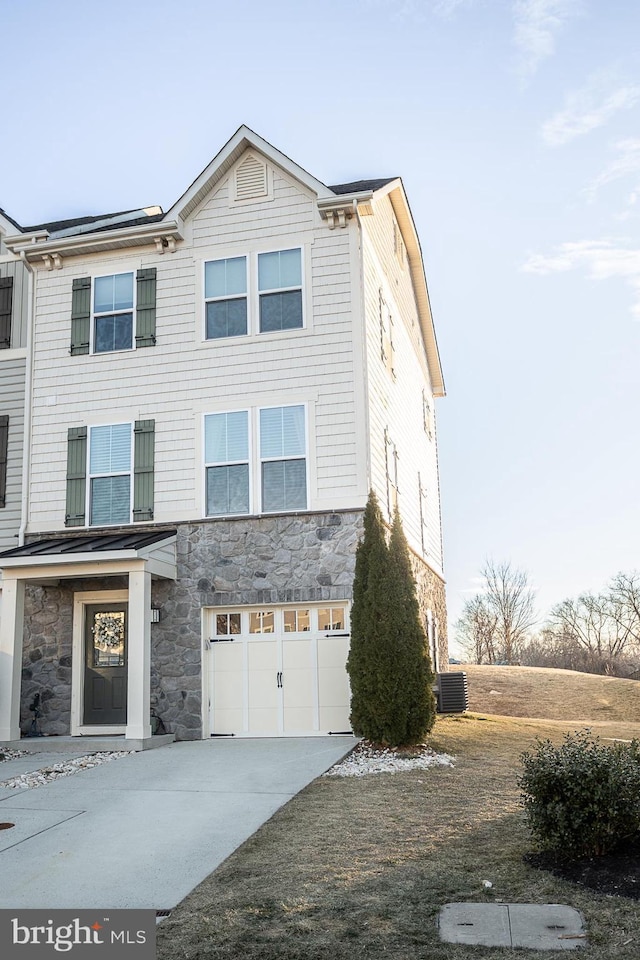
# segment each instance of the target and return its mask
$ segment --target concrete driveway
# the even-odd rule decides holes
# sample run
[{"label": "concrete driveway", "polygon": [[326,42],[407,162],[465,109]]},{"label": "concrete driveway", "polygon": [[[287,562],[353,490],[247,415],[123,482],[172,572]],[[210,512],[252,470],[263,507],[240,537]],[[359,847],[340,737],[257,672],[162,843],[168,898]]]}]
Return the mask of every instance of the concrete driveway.
[{"label": "concrete driveway", "polygon": [[[15,825],[0,832],[0,908],[122,908],[171,909],[295,794],[348,752],[357,741],[349,737],[323,737],[295,739],[215,740],[178,743],[130,755],[27,791],[0,787],[0,821]],[[40,757],[9,761],[0,765],[0,779],[6,779],[22,771],[65,759],[61,756]]]}]

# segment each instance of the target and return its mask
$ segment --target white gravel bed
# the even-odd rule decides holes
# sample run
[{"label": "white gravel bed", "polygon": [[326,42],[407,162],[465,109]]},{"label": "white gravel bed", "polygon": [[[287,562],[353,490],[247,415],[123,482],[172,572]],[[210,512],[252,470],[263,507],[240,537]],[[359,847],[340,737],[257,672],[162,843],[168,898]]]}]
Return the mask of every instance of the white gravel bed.
[{"label": "white gravel bed", "polygon": [[345,759],[328,770],[323,776],[360,777],[372,774],[404,772],[414,770],[422,770],[435,766],[453,766],[454,758],[445,754],[438,754],[427,747],[417,747],[414,751],[406,752],[389,749],[377,748],[367,744],[360,744]]},{"label": "white gravel bed", "polygon": [[28,751],[24,751],[12,749],[6,749],[0,747],[0,763],[7,761],[21,758],[28,755]]},{"label": "white gravel bed", "polygon": [[[91,754],[59,762],[0,782],[0,786],[7,788],[13,788],[23,790],[37,787],[58,779],[76,774],[84,769],[88,769],[119,758],[130,755],[130,751],[118,751]],[[13,751],[18,756],[22,756],[25,752]]]}]

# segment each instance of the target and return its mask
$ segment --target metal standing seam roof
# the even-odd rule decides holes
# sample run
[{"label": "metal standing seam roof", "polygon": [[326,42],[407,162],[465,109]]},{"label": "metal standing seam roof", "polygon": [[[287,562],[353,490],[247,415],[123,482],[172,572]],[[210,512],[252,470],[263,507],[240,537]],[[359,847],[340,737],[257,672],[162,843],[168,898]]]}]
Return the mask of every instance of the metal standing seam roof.
[{"label": "metal standing seam roof", "polygon": [[177,530],[166,530],[142,533],[108,534],[88,536],[49,538],[33,542],[0,553],[0,560],[4,558],[67,555],[77,553],[81,554],[106,552],[122,550],[136,550],[141,549],[175,536]]}]

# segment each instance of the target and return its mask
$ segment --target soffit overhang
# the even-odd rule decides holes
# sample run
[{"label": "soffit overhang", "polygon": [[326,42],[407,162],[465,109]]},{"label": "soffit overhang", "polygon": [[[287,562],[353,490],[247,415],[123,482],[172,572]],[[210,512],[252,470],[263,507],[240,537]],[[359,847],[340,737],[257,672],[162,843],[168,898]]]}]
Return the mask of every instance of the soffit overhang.
[{"label": "soffit overhang", "polygon": [[177,222],[172,220],[165,220],[153,223],[64,237],[51,238],[46,230],[33,233],[8,236],[3,240],[7,248],[31,263],[43,262],[44,266],[58,266],[56,259],[126,248],[131,248],[155,244],[159,252],[172,249],[177,241],[183,239],[183,231]]}]

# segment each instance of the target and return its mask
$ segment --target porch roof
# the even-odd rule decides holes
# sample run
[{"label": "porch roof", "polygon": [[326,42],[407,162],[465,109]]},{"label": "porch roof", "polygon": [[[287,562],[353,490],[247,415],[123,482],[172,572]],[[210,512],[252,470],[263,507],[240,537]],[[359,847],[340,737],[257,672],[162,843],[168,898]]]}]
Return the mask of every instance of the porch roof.
[{"label": "porch roof", "polygon": [[143,562],[146,569],[156,576],[171,579],[177,579],[175,542],[176,530],[130,532],[129,533],[97,534],[41,539],[0,553],[0,570],[7,576],[15,575],[23,577],[29,572],[41,574],[45,571],[51,576],[85,576],[124,573]]}]

